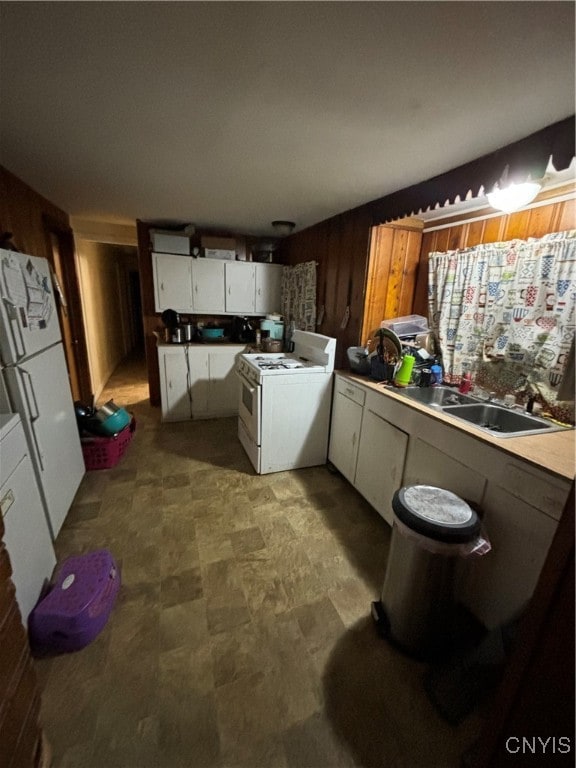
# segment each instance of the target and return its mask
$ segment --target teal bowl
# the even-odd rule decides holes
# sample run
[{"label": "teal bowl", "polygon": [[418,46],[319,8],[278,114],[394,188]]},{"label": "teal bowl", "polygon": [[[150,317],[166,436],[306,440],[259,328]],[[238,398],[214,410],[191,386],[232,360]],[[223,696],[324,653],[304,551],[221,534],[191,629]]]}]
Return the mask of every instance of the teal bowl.
[{"label": "teal bowl", "polygon": [[124,408],[120,407],[114,413],[110,415],[104,420],[100,422],[100,429],[103,435],[112,435],[118,433],[130,423],[131,418],[129,413]]},{"label": "teal bowl", "polygon": [[201,334],[202,338],[221,338],[224,336],[224,332],[223,328],[210,328],[206,327],[201,329]]}]

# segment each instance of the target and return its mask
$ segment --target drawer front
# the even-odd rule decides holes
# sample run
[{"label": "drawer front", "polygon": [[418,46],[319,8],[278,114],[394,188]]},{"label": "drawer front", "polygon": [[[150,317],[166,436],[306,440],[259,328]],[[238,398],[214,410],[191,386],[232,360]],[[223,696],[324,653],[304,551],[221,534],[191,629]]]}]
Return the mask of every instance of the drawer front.
[{"label": "drawer front", "polygon": [[520,466],[516,463],[506,462],[504,478],[500,483],[509,493],[535,507],[556,520],[560,519],[570,488],[570,483],[565,481],[548,476],[534,468]]},{"label": "drawer front", "polygon": [[364,405],[366,394],[365,390],[341,378],[336,377],[335,382],[335,392],[341,394],[362,406]]}]

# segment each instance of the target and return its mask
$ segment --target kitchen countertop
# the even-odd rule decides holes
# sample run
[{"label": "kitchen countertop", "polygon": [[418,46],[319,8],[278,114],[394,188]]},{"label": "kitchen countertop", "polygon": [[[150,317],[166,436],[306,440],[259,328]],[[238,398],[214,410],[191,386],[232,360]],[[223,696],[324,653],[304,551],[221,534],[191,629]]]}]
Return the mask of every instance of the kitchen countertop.
[{"label": "kitchen countertop", "polygon": [[385,386],[368,378],[344,370],[334,371],[351,381],[391,398],[405,405],[421,412],[430,418],[440,421],[504,452],[524,460],[537,467],[569,480],[574,478],[576,470],[575,447],[575,430],[571,429],[540,435],[531,435],[507,438],[498,438],[470,425],[465,424],[440,411],[437,411],[415,401],[408,399]]},{"label": "kitchen countertop", "polygon": [[157,342],[157,347],[187,347],[185,346],[201,347],[212,346],[210,347],[234,346],[243,349],[247,348],[250,344],[239,342],[234,342],[227,339],[222,340],[224,341],[216,341],[212,340],[208,341],[194,341],[177,343],[160,341]]}]

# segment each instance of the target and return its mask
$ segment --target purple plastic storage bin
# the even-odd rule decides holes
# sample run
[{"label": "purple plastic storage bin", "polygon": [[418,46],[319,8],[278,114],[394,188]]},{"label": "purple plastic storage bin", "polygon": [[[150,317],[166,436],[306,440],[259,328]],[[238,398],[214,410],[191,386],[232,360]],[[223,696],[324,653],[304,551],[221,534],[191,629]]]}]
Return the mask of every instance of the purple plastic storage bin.
[{"label": "purple plastic storage bin", "polygon": [[36,653],[58,653],[78,650],[89,644],[104,628],[116,598],[120,584],[120,572],[110,552],[104,548],[87,554],[68,558],[63,562],[58,571],[55,582],[46,596],[42,598],[31,612],[28,620],[30,643]]}]

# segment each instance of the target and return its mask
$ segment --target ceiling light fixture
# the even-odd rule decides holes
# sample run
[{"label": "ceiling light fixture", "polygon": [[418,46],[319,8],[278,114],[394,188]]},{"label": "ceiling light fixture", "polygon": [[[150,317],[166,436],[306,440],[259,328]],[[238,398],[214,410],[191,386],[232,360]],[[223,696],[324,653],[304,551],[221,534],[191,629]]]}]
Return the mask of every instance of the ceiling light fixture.
[{"label": "ceiling light fixture", "polygon": [[492,191],[486,195],[490,206],[497,210],[507,213],[512,213],[522,208],[532,202],[542,187],[542,184],[538,182],[529,181],[519,184],[513,183],[501,188],[497,183]]},{"label": "ceiling light fixture", "polygon": [[295,223],[291,221],[280,220],[276,220],[271,223],[274,230],[279,236],[283,236],[291,234],[295,227]]}]

